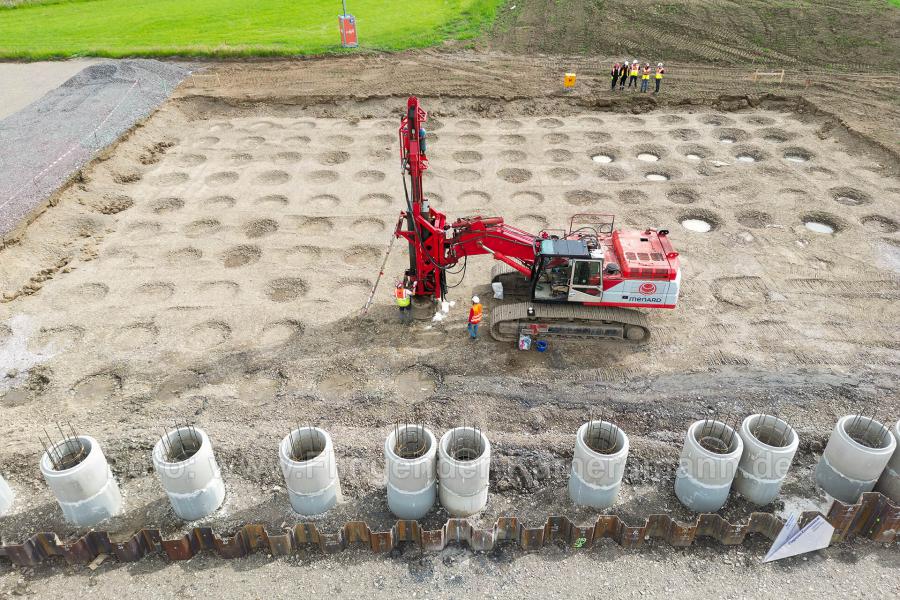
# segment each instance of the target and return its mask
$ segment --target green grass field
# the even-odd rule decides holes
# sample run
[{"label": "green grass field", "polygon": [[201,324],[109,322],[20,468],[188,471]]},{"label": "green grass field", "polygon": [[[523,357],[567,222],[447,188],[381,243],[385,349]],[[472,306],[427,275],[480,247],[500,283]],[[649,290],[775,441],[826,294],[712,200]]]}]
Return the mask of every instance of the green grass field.
[{"label": "green grass field", "polygon": [[[20,0],[8,6],[0,5],[0,58],[30,60],[90,55],[110,57],[139,56],[269,56],[325,53],[340,50],[338,15],[342,12],[339,0]],[[356,16],[360,47],[369,49],[394,50],[433,45],[448,39],[470,39],[492,21],[501,0],[348,0],[348,12]]]}]

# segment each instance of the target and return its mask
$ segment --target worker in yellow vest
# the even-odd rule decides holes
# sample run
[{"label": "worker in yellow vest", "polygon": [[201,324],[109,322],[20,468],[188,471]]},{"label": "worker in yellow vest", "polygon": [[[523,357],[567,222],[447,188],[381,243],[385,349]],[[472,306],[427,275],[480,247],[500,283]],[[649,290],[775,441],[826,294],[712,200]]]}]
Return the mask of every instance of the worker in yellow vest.
[{"label": "worker in yellow vest", "polygon": [[620,77],[619,88],[620,90],[624,90],[628,76],[629,68],[629,63],[627,59],[624,59],[620,67],[619,76]]},{"label": "worker in yellow vest", "polygon": [[659,62],[656,69],[655,80],[655,89],[654,94],[659,94],[661,82],[666,71],[664,67],[663,68],[663,63]]},{"label": "worker in yellow vest", "polygon": [[402,283],[398,281],[395,291],[395,299],[399,312],[399,317],[401,322],[408,322],[411,315],[411,291]]},{"label": "worker in yellow vest", "polygon": [[645,63],[641,71],[641,85],[640,92],[644,93],[649,91],[649,83],[651,72],[651,68],[649,63]]},{"label": "worker in yellow vest", "polygon": [[639,73],[639,69],[640,69],[638,61],[634,60],[631,66],[629,73],[630,76],[628,86],[629,88],[633,87],[637,88],[637,80]]}]

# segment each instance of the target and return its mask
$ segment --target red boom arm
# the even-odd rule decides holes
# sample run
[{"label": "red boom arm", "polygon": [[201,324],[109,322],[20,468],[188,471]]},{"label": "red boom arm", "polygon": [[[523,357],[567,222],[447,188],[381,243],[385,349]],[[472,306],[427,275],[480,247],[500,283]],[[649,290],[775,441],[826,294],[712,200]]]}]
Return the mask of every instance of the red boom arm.
[{"label": "red boom arm", "polygon": [[[407,210],[402,211],[395,232],[396,236],[404,238],[409,244],[410,266],[406,273],[407,279],[413,282],[413,295],[419,297],[432,297],[439,300],[447,294],[445,271],[457,264],[460,259],[472,255],[488,254],[530,276],[537,252],[539,237],[504,223],[501,217],[483,217],[477,216],[462,218],[448,226],[446,215],[429,206],[423,191],[422,174],[429,167],[426,152],[426,134],[424,126],[428,114],[420,107],[417,97],[410,97],[399,129],[401,166],[403,172]],[[405,182],[408,174],[409,185]]]}]

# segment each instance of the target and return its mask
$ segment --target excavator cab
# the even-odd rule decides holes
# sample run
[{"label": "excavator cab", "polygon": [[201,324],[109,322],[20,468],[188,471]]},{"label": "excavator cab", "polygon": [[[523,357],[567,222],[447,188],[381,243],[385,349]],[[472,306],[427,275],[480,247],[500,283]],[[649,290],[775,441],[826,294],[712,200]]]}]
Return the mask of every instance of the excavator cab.
[{"label": "excavator cab", "polygon": [[602,253],[596,252],[592,253],[584,240],[545,239],[541,241],[539,254],[535,266],[533,280],[532,299],[543,302],[599,302],[603,289],[602,284],[603,260]]}]

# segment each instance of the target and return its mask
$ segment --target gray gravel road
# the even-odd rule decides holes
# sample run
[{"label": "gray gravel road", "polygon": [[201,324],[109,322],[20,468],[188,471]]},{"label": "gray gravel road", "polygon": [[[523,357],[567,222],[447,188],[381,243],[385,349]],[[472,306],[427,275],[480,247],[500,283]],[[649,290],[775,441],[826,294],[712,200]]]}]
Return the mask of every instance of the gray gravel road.
[{"label": "gray gravel road", "polygon": [[89,593],[96,598],[216,598],[227,599],[300,597],[305,598],[620,598],[754,598],[865,599],[897,598],[900,593],[900,553],[862,541],[765,565],[758,564],[767,544],[752,543],[728,548],[713,544],[678,550],[661,543],[639,550],[624,550],[612,544],[586,553],[552,547],[531,555],[504,548],[488,553],[473,553],[461,547],[450,547],[439,553],[421,553],[414,549],[378,557],[364,551],[349,551],[326,558],[317,553],[275,560],[262,555],[230,561],[202,555],[183,563],[170,563],[158,557],[127,565],[108,560],[93,572],[84,567],[46,566],[36,569],[13,569],[0,565],[0,598],[30,596],[40,598],[76,597]]},{"label": "gray gravel road", "polygon": [[26,218],[39,207],[75,172],[88,162],[100,150],[113,142],[162,103],[189,72],[186,66],[150,60],[107,61],[89,66],[22,110],[0,121],[0,240],[4,240]]}]

